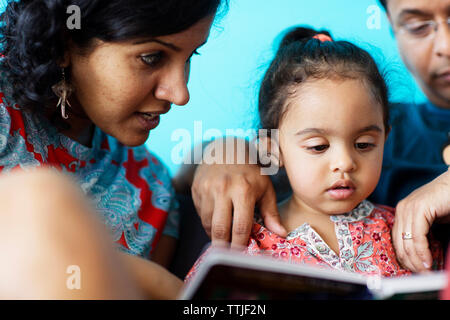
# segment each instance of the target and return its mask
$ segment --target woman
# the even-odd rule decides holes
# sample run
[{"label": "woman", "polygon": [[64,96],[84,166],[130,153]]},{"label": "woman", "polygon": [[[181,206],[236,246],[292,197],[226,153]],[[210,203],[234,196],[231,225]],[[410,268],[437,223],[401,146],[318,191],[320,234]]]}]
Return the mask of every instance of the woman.
[{"label": "woman", "polygon": [[[2,40],[0,126],[0,167],[2,171],[0,211],[2,231],[0,237],[4,252],[0,293],[1,298],[174,298],[182,282],[156,264],[145,260],[150,257],[163,266],[169,264],[177,235],[177,210],[169,175],[163,165],[143,147],[150,131],[158,125],[161,115],[169,111],[172,104],[185,105],[189,99],[187,85],[191,58],[206,40],[221,0],[199,0],[192,2],[177,0],[22,0],[11,1],[2,17]],[[37,170],[29,169],[43,166],[59,169],[72,177],[62,176],[51,169]],[[79,27],[72,28],[68,20],[79,18]],[[114,251],[110,235],[122,251]],[[73,278],[70,270],[78,270],[79,279]],[[94,212],[110,231],[104,231]],[[17,167],[23,168],[25,172],[10,174]]]}]

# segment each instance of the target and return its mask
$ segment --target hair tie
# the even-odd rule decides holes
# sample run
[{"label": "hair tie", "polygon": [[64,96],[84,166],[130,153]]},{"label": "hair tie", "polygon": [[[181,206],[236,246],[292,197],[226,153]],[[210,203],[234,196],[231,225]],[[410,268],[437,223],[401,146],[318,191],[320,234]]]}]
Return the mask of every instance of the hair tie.
[{"label": "hair tie", "polygon": [[321,34],[317,34],[312,38],[317,39],[322,42],[328,41],[332,42],[333,41],[331,37],[325,34],[319,33]]}]

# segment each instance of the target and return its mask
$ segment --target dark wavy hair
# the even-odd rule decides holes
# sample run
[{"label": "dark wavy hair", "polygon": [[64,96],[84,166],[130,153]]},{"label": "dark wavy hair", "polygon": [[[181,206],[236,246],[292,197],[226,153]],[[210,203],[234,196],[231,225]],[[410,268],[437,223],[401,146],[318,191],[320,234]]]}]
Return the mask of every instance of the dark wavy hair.
[{"label": "dark wavy hair", "polygon": [[383,107],[385,131],[389,132],[389,125],[388,90],[385,81],[374,60],[368,52],[347,41],[321,41],[313,37],[319,34],[324,34],[331,38],[330,33],[324,30],[320,31],[302,27],[295,27],[286,31],[277,52],[264,77],[260,88],[258,105],[261,129],[277,129],[286,110],[285,104],[290,95],[295,91],[295,87],[310,80],[327,79],[361,79],[367,85],[376,101]]},{"label": "dark wavy hair", "polygon": [[[12,89],[12,97],[21,107],[32,108],[41,108],[57,102],[51,87],[61,80],[61,69],[58,65],[62,60],[69,41],[85,52],[89,52],[96,40],[108,42],[116,42],[174,34],[187,29],[206,16],[216,13],[222,2],[227,5],[226,0],[197,0],[193,1],[181,0],[23,0],[17,1],[9,0],[6,10],[1,16],[0,32],[2,36],[0,43],[3,57],[0,62],[0,69],[3,79]],[[81,14],[81,28],[70,30],[67,26],[67,19],[71,16],[66,12],[70,5],[79,6]]]}]

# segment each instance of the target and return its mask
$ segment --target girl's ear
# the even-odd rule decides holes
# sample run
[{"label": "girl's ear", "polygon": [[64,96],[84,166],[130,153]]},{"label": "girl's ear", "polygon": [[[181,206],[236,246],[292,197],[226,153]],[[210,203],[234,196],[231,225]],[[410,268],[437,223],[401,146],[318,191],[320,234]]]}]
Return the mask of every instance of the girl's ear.
[{"label": "girl's ear", "polygon": [[258,148],[259,158],[263,165],[267,165],[271,164],[279,167],[283,167],[282,155],[277,140],[270,137],[265,136],[258,139]]},{"label": "girl's ear", "polygon": [[284,165],[283,156],[281,151],[278,147],[279,152],[278,153],[278,158],[279,166],[280,168],[284,167]]},{"label": "girl's ear", "polygon": [[385,131],[386,131],[385,134],[385,143],[391,131],[392,126],[388,126]]}]

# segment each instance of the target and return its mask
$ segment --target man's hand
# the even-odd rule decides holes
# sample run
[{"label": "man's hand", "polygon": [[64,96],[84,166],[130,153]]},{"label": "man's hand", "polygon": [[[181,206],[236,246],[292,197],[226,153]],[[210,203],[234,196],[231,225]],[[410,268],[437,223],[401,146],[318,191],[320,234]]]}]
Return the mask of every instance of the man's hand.
[{"label": "man's hand", "polygon": [[192,187],[192,195],[195,206],[199,214],[206,232],[211,238],[214,244],[221,241],[231,242],[233,247],[247,246],[253,222],[255,205],[257,206],[267,228],[281,236],[286,236],[287,232],[281,224],[277,208],[275,191],[269,176],[261,175],[260,166],[249,164],[201,164],[196,171]]},{"label": "man's hand", "polygon": [[[398,203],[396,210],[395,220],[392,232],[393,241],[398,260],[402,266],[414,272],[422,272],[428,270],[431,266],[432,262],[432,258],[427,237],[431,226],[436,219],[440,219],[445,220],[450,217],[450,170],[431,182],[413,192],[407,197]],[[402,233],[412,233],[412,239],[403,239]]]}]

